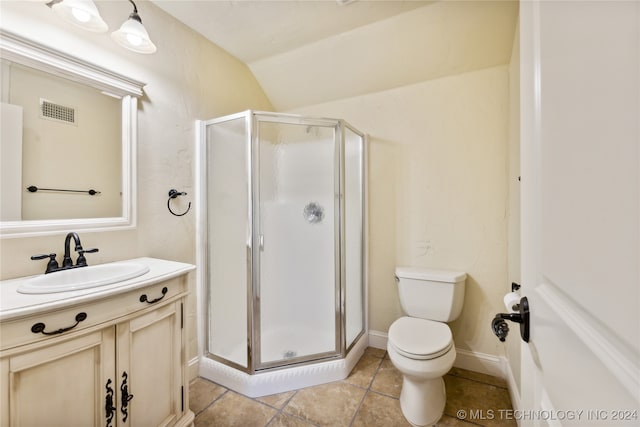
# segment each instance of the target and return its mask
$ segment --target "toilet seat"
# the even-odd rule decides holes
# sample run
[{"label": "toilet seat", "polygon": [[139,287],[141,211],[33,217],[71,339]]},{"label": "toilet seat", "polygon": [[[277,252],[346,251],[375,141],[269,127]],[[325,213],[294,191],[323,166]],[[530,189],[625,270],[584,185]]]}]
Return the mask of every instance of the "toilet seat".
[{"label": "toilet seat", "polygon": [[453,346],[453,341],[451,332],[448,326],[444,323],[424,319],[408,317],[402,317],[394,322],[389,329],[388,337],[388,341],[391,347],[399,354],[405,357],[416,360],[425,360],[434,359],[447,353]]}]

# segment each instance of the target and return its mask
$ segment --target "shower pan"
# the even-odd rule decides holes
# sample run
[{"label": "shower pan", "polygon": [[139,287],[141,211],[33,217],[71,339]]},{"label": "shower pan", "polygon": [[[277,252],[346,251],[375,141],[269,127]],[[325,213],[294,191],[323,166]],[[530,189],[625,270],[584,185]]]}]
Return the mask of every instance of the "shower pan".
[{"label": "shower pan", "polygon": [[202,341],[201,375],[251,397],[270,394],[345,378],[366,347],[365,322],[365,227],[365,135],[342,120],[304,117],[296,115],[251,111],[199,122],[199,167],[200,281]]}]

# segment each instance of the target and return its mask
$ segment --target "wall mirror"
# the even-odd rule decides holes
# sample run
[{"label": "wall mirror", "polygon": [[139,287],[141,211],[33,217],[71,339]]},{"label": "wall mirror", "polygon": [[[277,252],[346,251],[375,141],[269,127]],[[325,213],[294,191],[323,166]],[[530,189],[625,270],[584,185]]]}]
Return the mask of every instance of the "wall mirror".
[{"label": "wall mirror", "polygon": [[78,231],[117,229],[134,227],[136,219],[135,198],[135,180],[137,120],[137,97],[141,96],[145,84],[0,29],[1,90],[2,116],[0,162],[0,237],[5,238],[52,234],[71,230]]}]

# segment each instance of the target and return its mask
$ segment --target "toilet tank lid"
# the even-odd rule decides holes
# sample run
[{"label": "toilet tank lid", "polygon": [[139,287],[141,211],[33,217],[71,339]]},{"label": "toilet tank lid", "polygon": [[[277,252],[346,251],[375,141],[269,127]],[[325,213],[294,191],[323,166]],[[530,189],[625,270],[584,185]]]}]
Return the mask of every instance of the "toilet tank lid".
[{"label": "toilet tank lid", "polygon": [[466,273],[457,271],[443,270],[437,270],[418,267],[397,267],[395,273],[398,278],[425,280],[452,283],[460,282],[466,279]]}]

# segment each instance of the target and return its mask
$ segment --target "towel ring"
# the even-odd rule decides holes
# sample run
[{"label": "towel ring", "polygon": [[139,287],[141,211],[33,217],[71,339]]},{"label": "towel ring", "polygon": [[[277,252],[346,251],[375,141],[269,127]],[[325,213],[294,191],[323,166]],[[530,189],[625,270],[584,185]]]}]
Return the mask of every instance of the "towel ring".
[{"label": "towel ring", "polygon": [[169,198],[167,202],[167,207],[170,213],[174,215],[175,216],[182,216],[186,215],[189,211],[191,207],[191,202],[189,202],[188,206],[185,212],[178,214],[173,211],[170,206],[171,200],[176,198],[179,196],[187,195],[187,193],[185,192],[180,192],[174,189],[170,189],[168,194]]}]

